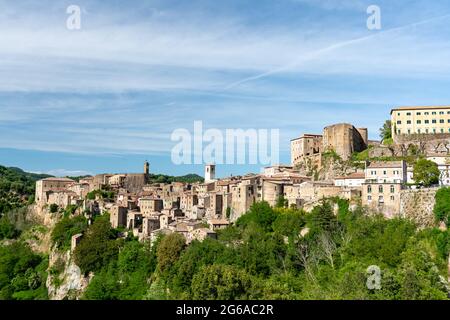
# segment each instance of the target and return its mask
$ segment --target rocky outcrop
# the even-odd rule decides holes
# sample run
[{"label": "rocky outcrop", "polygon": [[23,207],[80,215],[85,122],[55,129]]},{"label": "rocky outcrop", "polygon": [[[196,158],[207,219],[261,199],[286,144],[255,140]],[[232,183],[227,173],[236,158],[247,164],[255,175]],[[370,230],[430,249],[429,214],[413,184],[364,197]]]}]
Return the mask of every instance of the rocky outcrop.
[{"label": "rocky outcrop", "polygon": [[80,268],[73,262],[71,251],[69,250],[65,252],[60,252],[54,248],[51,252],[49,258],[49,273],[46,284],[48,291],[49,300],[61,300],[65,299],[74,300],[78,300],[82,296],[93,276],[93,274],[89,274],[89,276],[84,276],[81,272]]}]

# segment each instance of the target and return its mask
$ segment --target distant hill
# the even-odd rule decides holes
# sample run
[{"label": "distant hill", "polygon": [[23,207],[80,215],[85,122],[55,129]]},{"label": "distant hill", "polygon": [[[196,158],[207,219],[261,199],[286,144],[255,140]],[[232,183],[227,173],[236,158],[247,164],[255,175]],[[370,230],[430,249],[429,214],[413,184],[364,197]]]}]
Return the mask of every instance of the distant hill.
[{"label": "distant hill", "polygon": [[0,215],[14,209],[22,207],[34,201],[35,185],[35,181],[52,176],[43,174],[38,174],[26,172],[19,168],[13,167],[8,167],[0,166]]},{"label": "distant hill", "polygon": [[190,174],[182,176],[171,176],[159,174],[150,174],[149,177],[150,181],[148,182],[153,183],[165,183],[180,182],[187,183],[204,182],[204,178],[196,174]]}]

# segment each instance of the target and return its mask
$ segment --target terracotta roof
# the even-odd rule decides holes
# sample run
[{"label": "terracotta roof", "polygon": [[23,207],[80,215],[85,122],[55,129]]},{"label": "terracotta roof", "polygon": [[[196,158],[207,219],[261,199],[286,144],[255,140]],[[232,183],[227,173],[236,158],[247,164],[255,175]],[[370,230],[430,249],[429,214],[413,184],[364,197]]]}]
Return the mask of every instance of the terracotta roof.
[{"label": "terracotta roof", "polygon": [[67,178],[52,177],[46,178],[45,178],[40,181],[52,181],[69,182],[75,182],[77,181]]},{"label": "terracotta roof", "polygon": [[354,179],[364,179],[366,174],[362,173],[354,172],[356,173],[352,173],[346,176],[336,177],[335,180]]},{"label": "terracotta roof", "polygon": [[403,165],[403,161],[373,161],[372,163],[371,161],[367,167],[368,168],[401,168]]},{"label": "terracotta roof", "polygon": [[214,225],[226,225],[230,224],[227,220],[223,219],[212,219],[207,222]]},{"label": "terracotta roof", "polygon": [[303,135],[297,138],[293,139],[290,140],[292,141],[299,140],[303,138],[310,138],[323,137],[323,135],[317,134],[303,134]]}]

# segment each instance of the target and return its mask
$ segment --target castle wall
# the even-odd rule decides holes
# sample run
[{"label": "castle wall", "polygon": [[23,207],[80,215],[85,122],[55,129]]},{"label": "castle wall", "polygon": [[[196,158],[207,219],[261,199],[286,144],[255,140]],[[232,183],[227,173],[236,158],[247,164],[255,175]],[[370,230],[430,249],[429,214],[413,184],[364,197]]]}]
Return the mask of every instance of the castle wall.
[{"label": "castle wall", "polygon": [[350,124],[338,124],[330,126],[324,128],[323,137],[323,147],[324,151],[329,150],[334,150],[339,156],[345,160],[349,159],[353,152],[359,152],[365,150],[368,142],[367,129],[362,129],[364,128],[357,129]]},{"label": "castle wall", "polygon": [[432,189],[402,190],[400,193],[400,216],[404,218],[408,218],[415,222],[418,226],[422,228],[435,226],[435,216],[433,210],[435,203],[435,196],[438,189],[434,188]]}]

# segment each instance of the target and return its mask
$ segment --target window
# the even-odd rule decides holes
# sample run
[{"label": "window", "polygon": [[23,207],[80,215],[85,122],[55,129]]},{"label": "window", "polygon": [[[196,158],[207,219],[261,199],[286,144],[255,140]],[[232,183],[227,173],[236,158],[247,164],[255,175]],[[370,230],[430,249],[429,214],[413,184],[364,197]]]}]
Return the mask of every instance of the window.
[{"label": "window", "polygon": [[369,194],[372,192],[372,188],[371,185],[368,185],[367,190]]},{"label": "window", "polygon": [[432,123],[437,123],[437,121],[438,120],[434,119],[433,118]]},{"label": "window", "polygon": [[436,112],[432,112],[432,115],[436,115],[437,113]]},{"label": "window", "polygon": [[398,113],[398,116],[400,116],[400,113]]},{"label": "window", "polygon": [[427,127],[426,132],[427,133],[429,133],[429,129]]},{"label": "window", "polygon": [[379,197],[379,202],[384,202],[384,198],[381,194]]},{"label": "window", "polygon": [[421,124],[421,120],[417,120],[417,124]]},{"label": "window", "polygon": [[395,196],[391,196],[390,199],[392,201],[396,200],[395,199]]},{"label": "window", "polygon": [[408,116],[411,116],[411,113],[409,112],[408,111],[406,115]]},{"label": "window", "polygon": [[369,202],[370,201],[372,200],[372,196],[370,195],[369,194],[367,198]]},{"label": "window", "polygon": [[428,115],[429,115],[429,112],[426,112],[423,114]]},{"label": "window", "polygon": [[440,115],[444,115],[444,112],[442,111],[439,112]]},{"label": "window", "polygon": [[402,130],[398,129],[397,134],[401,134],[401,131]]},{"label": "window", "polygon": [[421,132],[421,129],[418,129],[418,134],[422,133]]},{"label": "window", "polygon": [[442,127],[441,129],[441,133],[444,133],[444,129]]},{"label": "window", "polygon": [[395,189],[394,185],[391,185],[390,187],[390,191],[391,193],[395,193]]},{"label": "window", "polygon": [[410,129],[407,130],[408,132],[409,135],[411,132],[411,130]]},{"label": "window", "polygon": [[425,124],[429,124],[429,120],[425,120]]},{"label": "window", "polygon": [[448,123],[450,123],[450,119],[448,119]]},{"label": "window", "polygon": [[436,129],[433,129],[433,133],[436,133]]},{"label": "window", "polygon": [[421,112],[417,112],[416,115],[421,115]]},{"label": "window", "polygon": [[407,124],[411,124],[411,120],[407,120]]},{"label": "window", "polygon": [[383,172],[383,175],[386,175],[387,173],[387,171],[385,169]]},{"label": "window", "polygon": [[440,123],[443,123],[441,124],[445,123],[445,120],[444,119],[440,119]]},{"label": "window", "polygon": [[401,121],[397,121],[397,124],[401,124]]},{"label": "window", "polygon": [[381,184],[379,187],[379,193],[383,193],[383,187]]}]

